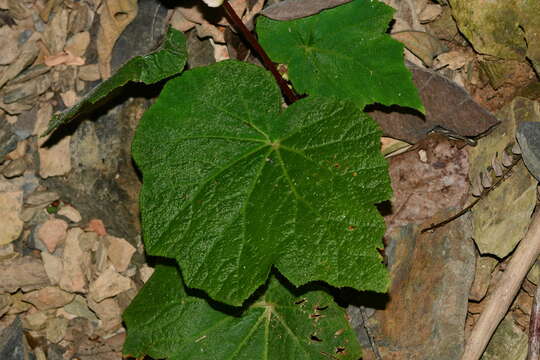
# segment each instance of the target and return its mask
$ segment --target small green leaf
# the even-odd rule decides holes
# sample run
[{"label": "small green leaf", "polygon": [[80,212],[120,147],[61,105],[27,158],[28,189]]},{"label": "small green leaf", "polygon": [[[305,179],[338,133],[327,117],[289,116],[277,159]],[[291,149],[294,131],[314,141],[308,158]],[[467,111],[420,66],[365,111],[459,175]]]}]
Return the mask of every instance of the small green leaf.
[{"label": "small green leaf", "polygon": [[70,121],[85,107],[96,103],[114,90],[124,85],[130,81],[148,84],[152,84],[171,76],[182,72],[186,63],[187,57],[186,40],[185,35],[181,32],[176,30],[171,27],[163,43],[158,50],[149,54],[132,58],[121,67],[116,74],[101,83],[90,91],[88,95],[71,108],[64,112],[53,116],[46,131],[43,135],[44,136],[49,134],[61,125]]},{"label": "small green leaf", "polygon": [[413,108],[425,112],[417,91],[412,82],[412,74],[404,67],[403,54],[403,45],[385,33],[392,18],[394,9],[378,1],[355,0],[350,3],[331,9],[310,17],[289,21],[278,21],[262,18],[257,21],[257,29],[260,41],[273,61],[287,64],[289,77],[298,92],[313,95],[334,96],[341,99],[351,99],[361,110],[368,104],[379,103],[390,106],[395,104]]},{"label": "small green leaf", "polygon": [[297,102],[283,110],[280,92],[269,72],[256,66],[235,61],[225,61],[210,66],[191,70],[167,83],[157,101],[142,118],[133,143],[133,156],[143,175],[141,206],[145,246],[148,254],[178,259],[188,287],[202,289],[218,301],[238,306],[265,282],[273,264],[296,286],[319,279],[337,287],[349,286],[361,290],[387,291],[388,276],[377,249],[382,247],[384,223],[374,204],[390,198],[391,190],[386,161],[380,153],[380,131],[377,124],[351,102],[312,96]]},{"label": "small green leaf", "polygon": [[123,314],[127,329],[127,337],[123,350],[124,354],[140,358],[144,355],[171,360],[219,360],[223,359],[246,360],[301,360],[324,359],[355,360],[360,358],[361,352],[354,332],[347,323],[345,311],[333,302],[332,297],[318,287],[308,292],[283,285],[272,275],[265,293],[244,311],[239,308],[228,308],[218,303],[209,303],[203,298],[191,296],[187,293],[177,268],[173,266],[158,265],[151,278]]}]

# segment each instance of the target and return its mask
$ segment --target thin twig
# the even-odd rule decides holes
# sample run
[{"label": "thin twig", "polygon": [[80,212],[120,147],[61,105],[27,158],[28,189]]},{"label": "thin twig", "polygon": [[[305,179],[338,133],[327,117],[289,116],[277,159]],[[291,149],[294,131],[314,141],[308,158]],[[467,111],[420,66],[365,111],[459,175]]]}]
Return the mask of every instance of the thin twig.
[{"label": "thin twig", "polygon": [[473,208],[479,201],[486,197],[488,193],[495,189],[497,187],[505,180],[512,170],[515,165],[523,158],[517,157],[507,169],[503,173],[499,179],[489,188],[484,190],[480,196],[472,202],[457,213],[442,221],[434,224],[432,224],[428,227],[421,230],[421,233],[426,233],[424,232],[430,231],[445,225],[463,215]]},{"label": "thin twig", "polygon": [[380,353],[371,333],[371,332],[368,327],[367,322],[367,317],[365,313],[365,308],[364,306],[360,306],[360,313],[363,321],[363,325],[370,343],[370,346],[377,360],[382,360]]},{"label": "thin twig", "polygon": [[228,1],[226,1],[222,4],[230,21],[236,29],[244,38],[258,55],[261,59],[266,69],[271,72],[279,86],[284,96],[286,103],[290,105],[301,98],[290,88],[288,84],[279,72],[274,64],[261,46],[258,41],[240,19]]},{"label": "thin twig", "polygon": [[461,360],[478,360],[482,355],[487,345],[501,320],[503,319],[516,295],[519,290],[522,283],[528,272],[540,254],[540,210],[533,215],[532,221],[526,234],[517,247],[506,269],[498,283],[495,290],[485,301],[486,305],[469,337]]},{"label": "thin twig", "polygon": [[540,360],[540,287],[538,283],[531,311],[529,327],[529,335],[527,360]]}]

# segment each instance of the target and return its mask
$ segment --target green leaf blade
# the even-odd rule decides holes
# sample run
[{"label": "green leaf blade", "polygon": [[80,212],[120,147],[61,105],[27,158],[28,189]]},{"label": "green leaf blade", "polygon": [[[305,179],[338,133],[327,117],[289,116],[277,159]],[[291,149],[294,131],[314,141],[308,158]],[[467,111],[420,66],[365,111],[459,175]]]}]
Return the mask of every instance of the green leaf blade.
[{"label": "green leaf blade", "polygon": [[[255,66],[233,61],[226,61],[204,68],[191,70],[167,84],[155,105],[143,116],[133,143],[133,157],[143,173],[141,207],[146,250],[152,255],[175,258],[182,268],[187,286],[205,290],[213,299],[238,306],[266,281],[273,264],[296,286],[321,279],[334,286],[345,286],[384,292],[388,284],[387,274],[376,249],[382,247],[384,224],[373,204],[388,199],[391,192],[386,162],[379,151],[380,131],[375,123],[351,103],[328,98],[308,97],[282,111],[279,90],[268,72]],[[227,76],[235,80],[225,84],[220,80]]]},{"label": "green leaf blade", "polygon": [[48,135],[61,125],[70,121],[78,115],[78,113],[86,107],[95,104],[107,96],[114,90],[125,85],[130,81],[137,82],[141,82],[150,85],[169,77],[182,72],[187,60],[187,54],[186,39],[183,33],[177,30],[170,28],[163,43],[158,50],[148,55],[138,56],[131,59],[120,68],[118,72],[98,85],[87,95],[75,105],[66,111],[53,116],[46,131],[43,135]]},{"label": "green leaf blade", "polygon": [[139,357],[144,355],[172,360],[223,360],[227,359],[252,360],[307,360],[323,358],[329,354],[340,360],[357,360],[360,356],[360,348],[354,332],[347,323],[345,311],[334,303],[331,297],[319,288],[313,287],[310,291],[294,289],[282,283],[272,276],[265,292],[247,308],[228,308],[187,293],[177,268],[170,265],[158,265],[151,278],[123,314],[128,330],[128,335],[123,349],[124,354]]},{"label": "green leaf blade", "polygon": [[262,18],[258,20],[257,26],[260,42],[274,61],[287,64],[290,78],[298,92],[313,95],[334,96],[341,99],[351,99],[361,110],[368,104],[379,103],[390,106],[395,104],[413,108],[425,112],[416,89],[412,82],[412,76],[403,64],[403,45],[385,33],[394,11],[391,7],[377,1],[355,0],[350,3],[327,10],[315,16],[289,21],[278,21]]}]

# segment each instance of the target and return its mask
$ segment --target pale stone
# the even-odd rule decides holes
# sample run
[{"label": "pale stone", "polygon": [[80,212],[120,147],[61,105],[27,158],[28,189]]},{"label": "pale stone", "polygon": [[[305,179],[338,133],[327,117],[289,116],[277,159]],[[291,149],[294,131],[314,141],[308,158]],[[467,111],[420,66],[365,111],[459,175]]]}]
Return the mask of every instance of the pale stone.
[{"label": "pale stone", "polygon": [[489,257],[477,257],[476,266],[475,277],[469,293],[469,299],[473,301],[481,301],[486,294],[490,283],[491,274],[498,262],[495,258]]},{"label": "pale stone", "polygon": [[9,244],[2,246],[0,246],[0,261],[11,259],[18,256],[19,255],[15,250],[13,243],[9,243]]},{"label": "pale stone", "polygon": [[442,8],[440,5],[434,4],[429,4],[422,10],[418,16],[419,20],[421,23],[425,23],[433,21],[440,16],[442,12]]},{"label": "pale stone", "polygon": [[48,205],[56,200],[58,200],[60,197],[58,193],[54,192],[40,191],[42,192],[35,192],[28,196],[26,199],[25,203],[29,205],[39,206]]},{"label": "pale stone", "polygon": [[76,295],[72,302],[64,306],[64,310],[68,313],[77,317],[81,317],[86,318],[90,320],[98,320],[95,314],[90,310],[84,297],[80,295]]},{"label": "pale stone", "polygon": [[20,34],[19,30],[16,29],[9,26],[0,26],[0,47],[2,50],[2,56],[0,56],[0,65],[8,65],[15,61],[20,52],[18,38]]},{"label": "pale stone", "polygon": [[105,271],[108,265],[107,260],[107,249],[106,245],[102,242],[99,242],[96,250],[94,258],[95,262],[95,273],[100,274],[104,271]]},{"label": "pale stone", "polygon": [[0,294],[0,318],[6,313],[7,313],[9,309],[13,302],[10,295],[8,294]]},{"label": "pale stone", "polygon": [[55,285],[59,283],[63,270],[63,265],[62,260],[60,257],[50,254],[46,252],[41,252],[41,255],[43,262],[44,267],[51,284]]},{"label": "pale stone", "polygon": [[61,317],[57,317],[50,320],[47,324],[46,333],[46,337],[49,342],[54,343],[58,343],[65,338],[69,320]]},{"label": "pale stone", "polygon": [[85,254],[82,250],[79,241],[79,236],[84,232],[79,228],[71,228],[68,232],[65,244],[63,256],[63,272],[59,284],[61,288],[69,292],[87,293],[87,282],[86,269],[88,269],[90,264],[89,258],[89,254]]},{"label": "pale stone", "polygon": [[8,244],[19,237],[23,228],[23,223],[19,215],[22,209],[22,203],[23,191],[14,191],[12,192],[4,192],[0,193],[0,246]]},{"label": "pale stone", "polygon": [[22,301],[24,294],[24,293],[20,291],[17,292],[11,295],[12,304],[8,310],[7,314],[14,315],[26,312],[33,308],[34,307],[30,304]]},{"label": "pale stone", "polygon": [[29,207],[24,207],[21,213],[20,217],[23,222],[29,222],[43,210],[45,208],[42,206],[31,206]]},{"label": "pale stone", "polygon": [[4,169],[3,167],[2,174],[8,179],[16,177],[23,175],[26,169],[26,161],[22,158],[17,158],[19,159],[15,159],[8,164]]},{"label": "pale stone", "polygon": [[149,280],[152,275],[154,271],[154,268],[149,267],[147,264],[143,264],[139,269],[139,272],[141,280],[145,283]]},{"label": "pale stone", "polygon": [[131,288],[131,280],[115,271],[114,267],[111,266],[101,274],[94,282],[90,284],[89,297],[94,301],[99,302],[107,298],[112,297]]},{"label": "pale stone", "polygon": [[73,299],[75,295],[64,291],[57,287],[49,286],[32,292],[26,293],[23,297],[23,301],[30,303],[35,306],[39,310],[46,310],[51,309],[58,308],[70,303]]},{"label": "pale stone", "polygon": [[[48,139],[48,137],[38,137],[38,150],[40,162],[40,166],[39,175],[43,178],[47,178],[53,176],[58,176],[67,174],[71,169],[71,163],[70,142],[71,136],[65,136],[57,142],[49,146],[42,146]],[[40,135],[44,133],[52,116],[52,106],[49,104],[42,104],[38,110],[35,131],[36,135]]]},{"label": "pale stone", "polygon": [[75,56],[83,57],[90,42],[90,36],[89,32],[81,32],[74,35],[68,40],[64,50],[70,53]]},{"label": "pale stone", "polygon": [[124,239],[116,237],[110,236],[105,236],[105,243],[108,245],[107,248],[108,257],[111,264],[115,267],[116,271],[121,272],[127,270],[129,264],[132,256],[137,251],[131,244]]},{"label": "pale stone", "polygon": [[20,288],[26,291],[37,289],[49,285],[49,280],[45,271],[42,261],[30,256],[24,256],[0,262],[0,292],[7,292],[12,293]]},{"label": "pale stone", "polygon": [[538,262],[536,262],[533,266],[529,272],[527,276],[527,279],[534,284],[537,285],[540,283],[540,266]]},{"label": "pale stone", "polygon": [[35,330],[40,330],[46,327],[49,318],[48,314],[44,311],[40,311],[32,313],[26,315],[23,320],[23,326],[28,329]]},{"label": "pale stone", "polygon": [[81,215],[79,211],[73,207],[69,205],[63,205],[58,212],[58,215],[64,216],[65,217],[71,221],[75,223],[79,223],[82,219]]},{"label": "pale stone", "polygon": [[133,277],[137,274],[137,270],[138,270],[136,265],[134,264],[129,264],[127,269],[126,270],[122,272],[122,275],[132,278]]},{"label": "pale stone", "polygon": [[117,301],[113,298],[108,298],[98,303],[90,299],[88,303],[91,309],[95,312],[97,316],[102,322],[100,327],[105,333],[109,333],[113,332],[117,330],[121,327],[122,319],[121,317],[122,311]]},{"label": "pale stone", "polygon": [[74,319],[78,317],[77,315],[74,315],[66,311],[65,312],[65,308],[60,308],[58,309],[57,309],[55,314],[57,318],[58,317],[62,317],[67,319],[70,320]]},{"label": "pale stone", "polygon": [[38,233],[38,237],[45,245],[50,253],[53,253],[58,245],[62,244],[66,238],[67,234],[68,224],[64,220],[51,218],[39,227]]},{"label": "pale stone", "polygon": [[86,252],[90,252],[90,251],[94,252],[97,250],[99,242],[99,237],[96,233],[92,232],[84,232],[79,238],[79,242],[82,250]]},{"label": "pale stone", "polygon": [[45,179],[52,176],[58,176],[67,174],[71,169],[70,136],[66,136],[50,147],[40,147],[38,150],[40,162],[40,166],[39,175]]},{"label": "pale stone", "polygon": [[91,64],[87,65],[84,65],[79,68],[79,78],[84,81],[97,81],[97,80],[101,79],[101,74],[100,76],[99,68],[97,64]]}]

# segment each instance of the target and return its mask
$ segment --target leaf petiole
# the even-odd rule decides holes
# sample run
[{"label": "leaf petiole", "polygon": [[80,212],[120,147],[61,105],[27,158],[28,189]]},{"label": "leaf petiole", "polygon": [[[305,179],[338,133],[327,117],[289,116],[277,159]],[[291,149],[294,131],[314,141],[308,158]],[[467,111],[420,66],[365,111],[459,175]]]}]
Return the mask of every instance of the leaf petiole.
[{"label": "leaf petiole", "polygon": [[227,0],[222,5],[224,8],[226,14],[233,25],[236,29],[244,38],[258,55],[262,61],[265,68],[271,72],[279,86],[282,92],[286,102],[289,105],[302,98],[296,94],[289,86],[287,82],[283,78],[272,61],[253,34],[249,30],[238,16]]}]

